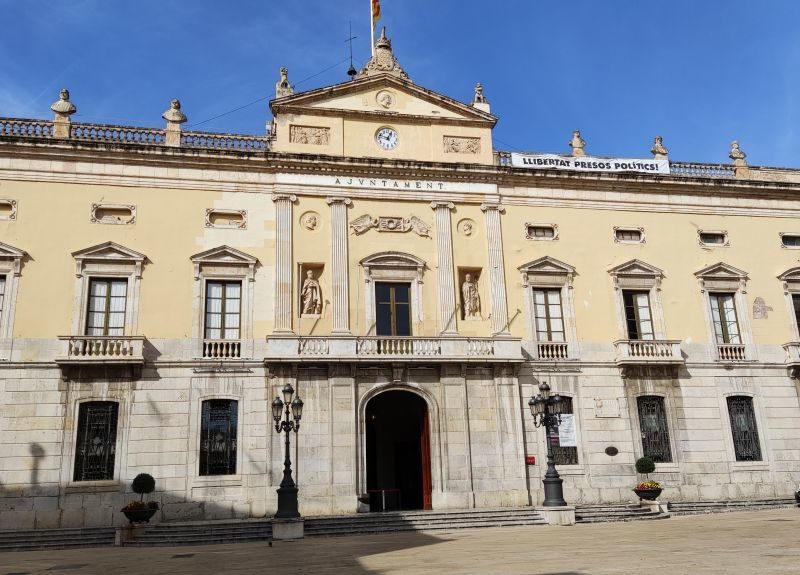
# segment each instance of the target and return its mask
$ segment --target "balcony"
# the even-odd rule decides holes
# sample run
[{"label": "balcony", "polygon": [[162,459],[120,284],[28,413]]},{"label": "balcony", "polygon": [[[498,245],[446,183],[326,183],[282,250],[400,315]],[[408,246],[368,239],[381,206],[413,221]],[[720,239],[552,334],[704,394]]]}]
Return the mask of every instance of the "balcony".
[{"label": "balcony", "polygon": [[680,347],[680,340],[618,340],[614,342],[616,353],[615,363],[620,366],[631,365],[679,365],[685,363]]},{"label": "balcony", "polygon": [[800,342],[790,342],[782,345],[785,351],[786,351],[787,357],[785,361],[790,377],[795,378],[800,377]]},{"label": "balcony", "polygon": [[541,361],[562,361],[575,359],[574,354],[570,354],[568,342],[542,342],[536,342],[536,360]]},{"label": "balcony", "polygon": [[144,361],[143,352],[144,336],[59,336],[59,340],[63,342],[61,355],[54,360],[61,365],[142,365]]},{"label": "balcony", "polygon": [[298,361],[307,360],[389,362],[395,361],[414,362],[519,362],[523,361],[520,340],[513,338],[424,337],[384,337],[380,336],[358,337],[320,337],[272,336],[267,338],[268,361]]},{"label": "balcony", "polygon": [[719,361],[724,362],[740,362],[747,361],[746,348],[745,344],[717,344],[717,356]]},{"label": "balcony", "polygon": [[203,339],[202,357],[205,359],[239,359],[241,356],[241,340],[236,340]]}]

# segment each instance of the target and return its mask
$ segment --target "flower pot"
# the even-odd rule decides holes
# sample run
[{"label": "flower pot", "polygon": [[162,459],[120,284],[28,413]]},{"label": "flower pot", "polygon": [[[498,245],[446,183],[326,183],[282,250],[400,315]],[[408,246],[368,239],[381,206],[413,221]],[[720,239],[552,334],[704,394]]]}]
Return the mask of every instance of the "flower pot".
[{"label": "flower pot", "polygon": [[156,513],[157,509],[147,508],[143,509],[122,510],[125,515],[128,519],[131,524],[138,523],[149,523],[150,518]]},{"label": "flower pot", "polygon": [[634,493],[641,499],[647,500],[651,501],[656,500],[661,493],[663,489],[658,488],[656,489],[633,489]]}]

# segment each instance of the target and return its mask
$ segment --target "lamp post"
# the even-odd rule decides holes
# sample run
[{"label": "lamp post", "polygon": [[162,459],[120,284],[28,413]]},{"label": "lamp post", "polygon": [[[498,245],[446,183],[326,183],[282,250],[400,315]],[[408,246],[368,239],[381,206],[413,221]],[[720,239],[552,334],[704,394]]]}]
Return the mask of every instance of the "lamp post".
[{"label": "lamp post", "polygon": [[282,388],[283,400],[277,397],[272,401],[272,415],[275,422],[275,428],[278,433],[285,432],[285,454],[283,480],[277,490],[278,498],[278,507],[275,517],[281,519],[292,519],[300,517],[298,506],[298,490],[292,476],[290,453],[290,435],[291,431],[298,432],[303,408],[303,402],[298,396],[292,399],[295,389],[288,383]]},{"label": "lamp post", "polygon": [[549,435],[549,429],[560,425],[561,417],[564,407],[564,401],[558,393],[550,396],[550,386],[545,381],[538,386],[540,392],[528,401],[535,427],[544,427],[546,431],[547,449],[547,470],[543,479],[545,496],[543,507],[563,507],[568,506],[563,496],[563,482],[558,473],[555,466],[554,455]]}]

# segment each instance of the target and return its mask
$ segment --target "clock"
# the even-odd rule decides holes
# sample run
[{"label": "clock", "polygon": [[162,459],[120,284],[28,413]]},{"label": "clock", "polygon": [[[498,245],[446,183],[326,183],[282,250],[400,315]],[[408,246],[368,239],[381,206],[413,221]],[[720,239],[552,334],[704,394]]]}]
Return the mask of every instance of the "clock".
[{"label": "clock", "polygon": [[398,145],[399,141],[397,132],[391,128],[385,127],[378,130],[375,137],[377,145],[386,150],[392,150]]}]

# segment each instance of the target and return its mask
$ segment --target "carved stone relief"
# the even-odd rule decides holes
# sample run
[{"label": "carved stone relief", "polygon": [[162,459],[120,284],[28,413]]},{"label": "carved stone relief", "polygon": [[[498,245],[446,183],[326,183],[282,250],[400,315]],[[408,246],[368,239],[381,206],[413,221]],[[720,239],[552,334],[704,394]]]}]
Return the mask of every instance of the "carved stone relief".
[{"label": "carved stone relief", "polygon": [[355,219],[350,223],[350,227],[357,236],[373,228],[377,228],[379,232],[405,232],[412,231],[422,237],[430,237],[431,227],[420,219],[413,215],[407,218],[397,217],[373,217],[368,214],[365,214]]},{"label": "carved stone relief", "polygon": [[453,153],[476,154],[480,153],[481,149],[480,142],[480,138],[468,137],[444,136],[443,139],[445,153]]},{"label": "carved stone relief", "polygon": [[376,101],[382,108],[388,109],[394,106],[395,102],[395,98],[394,94],[390,91],[386,90],[380,90],[376,95]]},{"label": "carved stone relief", "polygon": [[315,145],[328,145],[330,142],[330,128],[324,127],[301,126],[297,125],[290,125],[290,142],[295,143]]},{"label": "carved stone relief", "polygon": [[247,229],[247,210],[234,210],[206,208],[205,227],[211,228]]},{"label": "carved stone relief", "polygon": [[12,199],[0,199],[0,220],[15,220],[17,216],[17,201]]},{"label": "carved stone relief", "polygon": [[136,205],[106,204],[92,204],[90,221],[93,223],[119,225],[131,225],[135,223],[136,217]]},{"label": "carved stone relief", "polygon": [[300,222],[303,227],[308,230],[316,230],[320,225],[320,218],[319,214],[313,211],[309,211],[304,213],[300,218]]},{"label": "carved stone relief", "polygon": [[473,236],[476,232],[476,224],[473,220],[469,219],[463,219],[458,222],[457,227],[458,232],[464,236],[468,237]]}]

